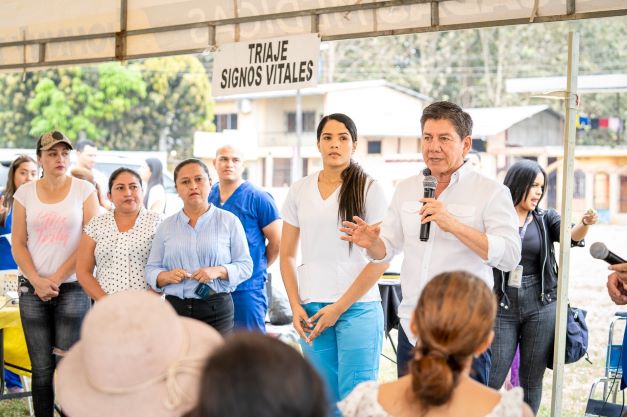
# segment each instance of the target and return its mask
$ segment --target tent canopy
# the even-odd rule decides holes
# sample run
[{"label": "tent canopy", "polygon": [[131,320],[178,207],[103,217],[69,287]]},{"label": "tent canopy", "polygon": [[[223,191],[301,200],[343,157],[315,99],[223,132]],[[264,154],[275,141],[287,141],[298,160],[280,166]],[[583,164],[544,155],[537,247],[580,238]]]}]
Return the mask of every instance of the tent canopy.
[{"label": "tent canopy", "polygon": [[627,4],[625,0],[432,0],[292,0],[275,1],[261,0],[101,0],[97,1],[59,0],[3,0],[0,4],[0,70],[15,70],[181,54],[197,53],[212,49],[226,43],[306,33],[319,33],[323,40],[329,40],[494,26],[626,15]]}]

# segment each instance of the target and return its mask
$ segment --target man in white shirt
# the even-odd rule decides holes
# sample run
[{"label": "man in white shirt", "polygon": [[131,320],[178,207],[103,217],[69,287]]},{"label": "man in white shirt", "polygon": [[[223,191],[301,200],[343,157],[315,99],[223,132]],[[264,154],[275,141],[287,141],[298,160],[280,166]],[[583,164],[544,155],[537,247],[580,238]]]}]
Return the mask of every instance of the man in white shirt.
[{"label": "man in white shirt", "polygon": [[[388,262],[401,251],[405,254],[401,270],[401,284],[403,299],[398,312],[400,320],[397,359],[399,376],[406,373],[415,340],[410,329],[410,320],[421,291],[428,281],[441,272],[457,270],[465,270],[481,277],[491,289],[493,285],[492,267],[509,272],[517,266],[521,255],[521,243],[518,231],[518,222],[509,190],[503,185],[476,172],[464,159],[471,149],[472,118],[458,106],[449,102],[435,102],[424,109],[421,119],[422,132],[421,149],[428,170],[438,180],[434,198],[424,198],[424,173],[403,180],[397,187],[386,217],[381,224],[370,225],[355,217],[355,223],[345,222],[343,230],[347,235],[342,238],[367,249],[368,254],[374,262]],[[486,385],[490,363],[489,353],[473,361],[474,378]],[[429,240],[420,241],[421,224],[431,223]]]},{"label": "man in white shirt", "polygon": [[76,166],[88,170],[92,175],[99,188],[99,201],[103,202],[108,206],[110,203],[106,196],[108,191],[108,177],[104,174],[96,169],[95,168],[97,153],[97,146],[93,141],[86,139],[81,139],[76,144]]}]

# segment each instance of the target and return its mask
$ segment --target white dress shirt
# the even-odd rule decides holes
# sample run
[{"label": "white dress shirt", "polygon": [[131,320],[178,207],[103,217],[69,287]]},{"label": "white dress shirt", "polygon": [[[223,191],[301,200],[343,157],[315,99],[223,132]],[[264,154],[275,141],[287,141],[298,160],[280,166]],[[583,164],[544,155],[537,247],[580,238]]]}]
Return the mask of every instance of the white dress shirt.
[{"label": "white dress shirt", "polygon": [[452,175],[449,185],[437,199],[443,202],[448,212],[461,222],[485,234],[488,240],[488,260],[484,261],[454,235],[439,228],[436,222],[431,222],[430,235],[428,242],[420,241],[420,209],[423,204],[417,200],[424,195],[422,174],[403,180],[397,187],[381,229],[381,236],[386,249],[386,255],[381,261],[387,262],[399,252],[404,251],[404,258],[401,268],[401,285],[403,297],[398,313],[403,328],[410,341],[415,344],[409,324],[423,286],[437,274],[448,271],[463,270],[473,273],[485,281],[489,288],[493,287],[493,267],[509,272],[518,265],[521,255],[521,243],[518,231],[518,221],[509,190],[505,186],[474,171],[469,164],[464,164]]}]

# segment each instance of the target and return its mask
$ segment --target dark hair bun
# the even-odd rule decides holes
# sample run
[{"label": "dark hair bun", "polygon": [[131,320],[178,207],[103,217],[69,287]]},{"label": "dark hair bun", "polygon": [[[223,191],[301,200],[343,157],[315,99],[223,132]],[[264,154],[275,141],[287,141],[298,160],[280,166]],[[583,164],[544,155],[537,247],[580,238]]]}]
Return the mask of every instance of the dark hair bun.
[{"label": "dark hair bun", "polygon": [[452,271],[437,275],[424,287],[414,312],[413,321],[419,343],[410,367],[414,398],[424,412],[432,406],[441,406],[449,401],[461,378],[462,369],[489,340],[496,313],[496,302],[493,292],[481,279],[469,273],[461,271]]},{"label": "dark hair bun", "polygon": [[454,389],[458,384],[460,373],[462,368],[457,360],[453,357],[439,351],[433,350],[428,350],[419,357],[411,362],[412,388],[415,396],[421,404],[429,406],[439,406],[444,404],[450,400]]}]

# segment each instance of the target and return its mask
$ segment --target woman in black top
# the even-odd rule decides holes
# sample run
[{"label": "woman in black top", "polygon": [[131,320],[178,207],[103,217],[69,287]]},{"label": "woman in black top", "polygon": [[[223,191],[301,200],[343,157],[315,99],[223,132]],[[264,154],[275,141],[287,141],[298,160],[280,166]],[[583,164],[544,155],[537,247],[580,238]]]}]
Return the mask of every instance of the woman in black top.
[{"label": "woman in black top", "polygon": [[[538,205],[545,193],[546,173],[536,162],[529,160],[520,160],[507,171],[504,183],[510,190],[518,216],[522,243],[522,256],[520,264],[514,271],[507,273],[494,269],[495,289],[498,305],[494,340],[492,344],[492,367],[490,371],[489,385],[497,390],[503,385],[517,348],[520,344],[520,383],[524,391],[524,398],[536,414],[538,411],[542,395],[542,382],[547,362],[553,348],[556,311],[557,267],[553,245],[560,240],[560,216],[554,209],[542,210]],[[597,214],[589,210],[571,230],[572,245],[581,246],[590,225],[597,223]]]}]

